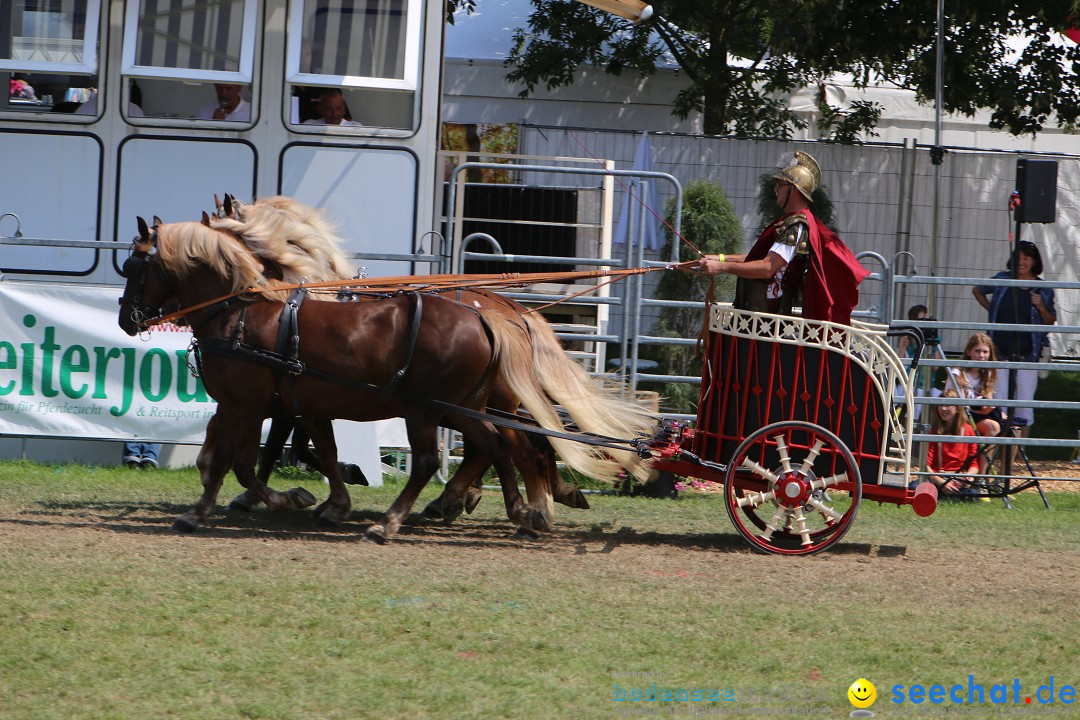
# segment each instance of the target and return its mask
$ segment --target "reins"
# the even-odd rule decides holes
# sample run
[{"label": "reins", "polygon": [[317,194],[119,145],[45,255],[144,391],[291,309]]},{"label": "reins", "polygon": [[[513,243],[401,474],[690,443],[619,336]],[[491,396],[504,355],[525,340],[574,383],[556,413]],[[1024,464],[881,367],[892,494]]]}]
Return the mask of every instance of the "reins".
[{"label": "reins", "polygon": [[[437,291],[467,288],[497,288],[520,287],[538,283],[608,277],[612,278],[611,282],[631,276],[669,268],[663,267],[547,273],[450,274],[440,274],[420,276],[399,276],[383,278],[364,278],[361,285],[356,278],[308,283],[285,283],[262,287],[252,287],[245,290],[231,293],[145,321],[143,325],[147,327],[175,320],[185,315],[246,294],[286,291],[302,288],[309,290],[348,288],[356,292],[370,291],[374,292]],[[697,260],[669,266],[672,270],[696,264]],[[568,300],[596,289],[590,288],[572,296]]]}]

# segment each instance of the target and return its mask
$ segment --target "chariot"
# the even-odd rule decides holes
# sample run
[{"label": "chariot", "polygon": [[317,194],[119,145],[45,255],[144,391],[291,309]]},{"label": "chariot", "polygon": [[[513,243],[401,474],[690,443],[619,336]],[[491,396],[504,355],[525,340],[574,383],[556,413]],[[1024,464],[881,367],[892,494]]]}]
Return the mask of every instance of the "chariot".
[{"label": "chariot", "polygon": [[813,554],[833,546],[850,529],[862,499],[911,506],[917,515],[928,516],[937,508],[937,488],[930,482],[913,483],[911,473],[914,363],[907,369],[887,340],[889,327],[853,321],[852,326],[742,310],[715,304],[709,310],[698,415],[692,427],[667,420],[653,443],[654,467],[661,472],[722,483],[725,508],[737,531],[760,551],[789,555]]}]

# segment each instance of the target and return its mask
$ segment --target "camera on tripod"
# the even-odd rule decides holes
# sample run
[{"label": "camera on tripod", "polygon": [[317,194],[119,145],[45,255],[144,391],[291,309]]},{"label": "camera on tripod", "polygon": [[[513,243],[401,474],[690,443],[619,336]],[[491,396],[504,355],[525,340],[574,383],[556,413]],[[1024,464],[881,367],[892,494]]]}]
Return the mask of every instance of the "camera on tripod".
[{"label": "camera on tripod", "polygon": [[[939,346],[941,338],[938,328],[934,327],[926,327],[921,328],[923,336],[924,342],[927,346]],[[937,322],[937,318],[933,316],[926,316],[923,320],[927,322]]]}]

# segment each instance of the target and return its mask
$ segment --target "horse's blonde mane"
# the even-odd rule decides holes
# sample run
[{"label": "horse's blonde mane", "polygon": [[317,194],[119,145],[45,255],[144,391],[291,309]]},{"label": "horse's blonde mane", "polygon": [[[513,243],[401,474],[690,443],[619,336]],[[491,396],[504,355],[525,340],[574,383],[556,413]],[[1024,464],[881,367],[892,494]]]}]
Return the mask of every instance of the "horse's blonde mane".
[{"label": "horse's blonde mane", "polygon": [[280,298],[283,292],[274,290],[271,283],[264,276],[264,268],[259,259],[245,248],[233,237],[197,222],[180,222],[157,225],[157,257],[165,268],[180,275],[185,275],[199,263],[206,264],[221,277],[232,281],[232,292],[242,292],[254,287],[267,297]]},{"label": "horse's blonde mane", "polygon": [[354,271],[341,247],[343,242],[334,232],[333,226],[319,210],[284,196],[273,196],[240,206],[237,218],[211,219],[211,227],[225,231],[240,239],[259,257],[273,262],[281,269],[284,283],[333,281],[351,277]]}]

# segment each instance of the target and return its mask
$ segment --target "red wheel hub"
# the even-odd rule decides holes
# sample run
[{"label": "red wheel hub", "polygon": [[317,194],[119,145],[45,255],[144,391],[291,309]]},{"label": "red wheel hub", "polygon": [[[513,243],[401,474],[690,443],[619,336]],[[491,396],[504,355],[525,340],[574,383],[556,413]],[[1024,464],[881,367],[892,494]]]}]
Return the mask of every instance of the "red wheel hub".
[{"label": "red wheel hub", "polygon": [[776,486],[776,501],[781,505],[788,507],[801,506],[805,504],[810,494],[808,484],[800,473],[790,472],[781,476]]}]

